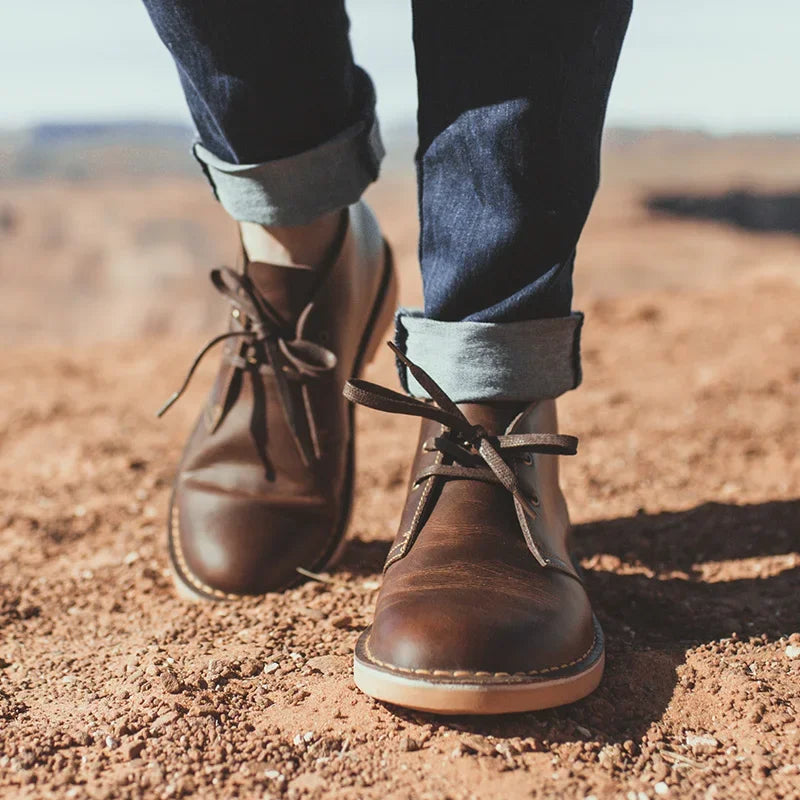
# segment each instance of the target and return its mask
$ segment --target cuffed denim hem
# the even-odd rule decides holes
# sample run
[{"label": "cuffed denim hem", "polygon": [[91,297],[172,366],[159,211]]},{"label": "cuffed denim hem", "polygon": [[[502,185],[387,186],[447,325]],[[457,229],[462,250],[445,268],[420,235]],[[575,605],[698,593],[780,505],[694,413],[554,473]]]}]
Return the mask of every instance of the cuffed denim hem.
[{"label": "cuffed denim hem", "polygon": [[233,164],[220,159],[198,142],[193,147],[194,155],[201,164],[221,204],[235,220],[266,225],[304,225],[322,214],[346,207],[358,201],[367,186],[377,178],[384,151],[377,119],[372,116],[351,126],[330,140],[310,150],[289,157],[256,164]]},{"label": "cuffed denim hem", "polygon": [[[581,383],[580,340],[583,314],[577,311],[566,317],[504,323],[488,323],[465,321],[448,322],[426,319],[420,310],[400,309],[396,315],[396,344],[411,360],[427,372],[454,402],[516,401],[525,402],[557,397]],[[411,395],[422,398],[429,397],[399,360],[398,369],[403,388]]]}]

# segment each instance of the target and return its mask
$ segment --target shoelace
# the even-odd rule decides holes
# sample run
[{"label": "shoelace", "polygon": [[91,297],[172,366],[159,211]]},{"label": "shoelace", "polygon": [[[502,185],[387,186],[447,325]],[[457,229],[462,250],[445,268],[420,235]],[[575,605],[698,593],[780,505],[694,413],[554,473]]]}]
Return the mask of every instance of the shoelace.
[{"label": "shoelace", "polygon": [[[211,339],[196,355],[179,389],[171,395],[157,413],[159,418],[183,395],[195,371],[206,353],[222,341],[234,338],[248,340],[248,350],[242,355],[229,356],[228,360],[236,369],[253,370],[274,375],[279,399],[286,421],[304,464],[308,466],[314,459],[320,457],[318,439],[305,385],[306,381],[316,379],[334,368],[337,360],[335,354],[326,348],[301,338],[295,338],[292,328],[269,302],[257,294],[250,278],[227,267],[211,270],[210,276],[213,285],[239,313],[237,321],[241,328],[221,334]],[[303,404],[307,433],[300,427],[290,385],[292,381],[300,381],[304,393]]]},{"label": "shoelace", "polygon": [[454,463],[429,465],[416,476],[415,486],[424,480],[435,476],[447,480],[466,479],[501,485],[512,495],[518,520],[528,547],[541,566],[548,566],[548,562],[535,543],[528,519],[535,519],[539,498],[526,496],[508,459],[530,459],[530,454],[574,455],[577,451],[577,437],[550,433],[535,433],[491,435],[482,426],[471,424],[463,413],[427,372],[414,363],[390,341],[389,346],[431,398],[433,403],[425,402],[366,381],[352,379],[344,387],[344,396],[352,402],[381,411],[428,418],[438,422],[450,429],[449,435],[430,438],[423,444],[426,450],[440,452]]}]

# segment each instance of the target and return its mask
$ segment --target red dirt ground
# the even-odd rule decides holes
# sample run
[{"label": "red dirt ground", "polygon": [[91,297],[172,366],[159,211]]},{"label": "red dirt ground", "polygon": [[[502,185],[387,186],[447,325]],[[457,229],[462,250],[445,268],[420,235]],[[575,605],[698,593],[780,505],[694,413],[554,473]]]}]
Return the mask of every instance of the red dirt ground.
[{"label": "red dirt ground", "polygon": [[[652,219],[637,202],[648,152],[610,155],[611,173],[582,244],[577,305],[586,311],[583,387],[560,401],[562,429],[581,437],[579,455],[562,466],[589,590],[609,642],[607,674],[599,690],[585,701],[553,711],[492,718],[439,718],[382,705],[360,694],[351,680],[351,653],[357,634],[369,623],[382,565],[400,510],[415,422],[361,411],[357,502],[344,561],[326,583],[310,582],[285,594],[224,605],[186,605],[173,592],[165,555],[164,520],[168,489],[180,448],[215,367],[205,364],[186,399],[162,422],[152,413],[175,386],[202,337],[222,316],[194,269],[230,250],[226,224],[197,183],[166,181],[127,187],[26,185],[1,189],[0,204],[12,205],[19,222],[0,244],[0,277],[8,287],[0,330],[6,343],[0,360],[0,797],[113,798],[229,797],[258,798],[650,798],[800,798],[800,313],[800,240],[788,236],[744,234],[715,224]],[[419,297],[414,262],[413,188],[392,178],[373,197],[399,253],[406,302]],[[740,177],[742,162],[772,185],[785,179],[765,155],[714,161],[715,151],[695,162],[713,165],[693,180],[707,187]],[[391,361],[384,353],[366,377],[392,383]],[[196,252],[187,247],[197,229],[205,232]]]}]

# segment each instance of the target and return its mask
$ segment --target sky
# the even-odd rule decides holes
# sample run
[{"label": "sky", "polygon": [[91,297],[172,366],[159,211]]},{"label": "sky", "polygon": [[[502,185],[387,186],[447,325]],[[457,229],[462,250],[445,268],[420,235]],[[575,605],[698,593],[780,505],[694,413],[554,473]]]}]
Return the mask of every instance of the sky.
[{"label": "sky", "polygon": [[[607,112],[609,124],[699,128],[714,133],[757,131],[800,132],[800,45],[800,1],[791,0],[637,0]],[[189,121],[173,64],[151,27],[140,0],[35,0],[24,4],[0,0],[0,128],[18,127],[43,121],[136,120]],[[408,0],[348,0],[356,58],[372,75],[378,89],[379,111],[384,128],[412,121],[415,113],[415,89],[410,12]]]}]

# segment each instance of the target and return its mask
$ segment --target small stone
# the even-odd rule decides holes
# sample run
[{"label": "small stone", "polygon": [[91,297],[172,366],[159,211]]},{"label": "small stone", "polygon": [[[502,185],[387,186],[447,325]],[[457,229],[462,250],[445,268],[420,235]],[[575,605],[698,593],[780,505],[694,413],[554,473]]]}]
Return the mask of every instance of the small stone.
[{"label": "small stone", "polygon": [[352,617],[346,614],[342,614],[331,618],[331,625],[336,628],[340,629],[349,628],[352,624]]},{"label": "small stone", "polygon": [[794,659],[800,657],[800,646],[792,645],[788,645],[785,650],[785,655],[790,659]]},{"label": "small stone", "polygon": [[218,713],[215,707],[209,704],[196,704],[190,710],[190,714],[197,716],[214,716]]},{"label": "small stone", "polygon": [[419,750],[419,745],[416,740],[408,736],[406,736],[401,739],[400,744],[400,752],[414,752]]},{"label": "small stone", "polygon": [[719,746],[718,740],[709,734],[688,734],[686,737],[686,744],[694,753],[701,754],[709,754],[715,752]]},{"label": "small stone", "polygon": [[654,785],[654,790],[657,795],[663,796],[669,794],[669,787],[665,782],[661,781]]},{"label": "small stone", "polygon": [[133,760],[140,757],[145,747],[145,741],[137,740],[139,741],[134,741],[127,744],[124,749],[124,754],[127,760]]},{"label": "small stone", "polygon": [[484,755],[492,755],[498,752],[497,747],[489,740],[484,737],[477,735],[465,735],[460,738],[460,743],[464,753]]},{"label": "small stone", "polygon": [[182,689],[182,685],[175,673],[171,670],[166,670],[160,674],[160,678],[162,686],[167,693],[174,694],[179,693]]},{"label": "small stone", "polygon": [[278,670],[280,666],[278,662],[272,662],[267,664],[266,664],[263,670],[263,674],[269,674],[273,673]]},{"label": "small stone", "polygon": [[240,668],[240,675],[243,677],[253,677],[259,674],[261,670],[261,662],[254,658],[246,658],[242,660]]}]

